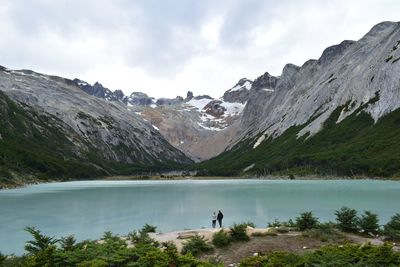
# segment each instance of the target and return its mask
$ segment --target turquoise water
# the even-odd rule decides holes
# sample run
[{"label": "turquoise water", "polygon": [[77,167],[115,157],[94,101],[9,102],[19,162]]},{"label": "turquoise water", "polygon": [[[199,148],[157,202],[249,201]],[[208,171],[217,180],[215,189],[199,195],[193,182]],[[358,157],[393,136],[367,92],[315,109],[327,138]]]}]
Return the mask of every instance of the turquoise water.
[{"label": "turquoise water", "polygon": [[8,254],[13,253],[19,254],[23,253],[24,242],[30,238],[23,230],[25,226],[36,226],[46,234],[59,237],[74,233],[78,240],[98,238],[107,230],[123,235],[134,229],[139,229],[146,223],[156,225],[159,231],[166,231],[210,227],[212,211],[221,209],[224,214],[223,224],[229,226],[236,222],[251,221],[260,227],[266,226],[267,222],[276,219],[285,220],[296,217],[300,212],[311,211],[322,221],[334,220],[334,211],[345,205],[361,211],[368,210],[378,214],[382,224],[388,221],[393,214],[400,213],[400,183],[391,181],[351,180],[202,180],[186,180],[182,181],[92,181],[57,183],[35,185],[24,188],[0,191],[0,252]]}]

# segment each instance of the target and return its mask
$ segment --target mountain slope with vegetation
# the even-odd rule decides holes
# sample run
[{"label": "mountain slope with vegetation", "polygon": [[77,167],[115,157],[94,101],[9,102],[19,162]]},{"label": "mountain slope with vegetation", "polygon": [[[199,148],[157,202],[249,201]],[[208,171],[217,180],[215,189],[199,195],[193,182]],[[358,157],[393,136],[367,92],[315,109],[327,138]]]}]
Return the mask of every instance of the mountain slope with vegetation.
[{"label": "mountain slope with vegetation", "polygon": [[346,41],[326,49],[318,60],[309,60],[300,67],[290,64],[286,65],[280,77],[274,77],[267,73],[255,80],[250,91],[249,100],[241,116],[237,135],[226,151],[213,159],[199,164],[196,168],[204,175],[236,175],[301,174],[400,177],[400,142],[399,135],[400,81],[399,77],[400,67],[398,60],[400,56],[400,24],[396,22],[382,22],[373,27],[360,41]]},{"label": "mountain slope with vegetation", "polygon": [[277,174],[292,175],[307,175],[311,174],[343,176],[400,177],[400,109],[393,112],[381,118],[375,123],[371,116],[364,112],[354,114],[337,124],[336,122],[342,110],[347,107],[337,108],[324,125],[323,130],[312,136],[304,135],[298,139],[298,133],[307,125],[295,126],[290,128],[277,138],[269,138],[253,149],[257,138],[239,143],[230,150],[213,159],[198,164],[197,168],[202,175],[272,175]]},{"label": "mountain slope with vegetation", "polygon": [[144,172],[167,170],[175,168],[183,163],[191,163],[190,159],[181,152],[173,147],[156,131],[139,118],[119,107],[110,104],[102,100],[92,99],[79,89],[68,83],[67,79],[42,75],[28,71],[11,71],[1,67],[0,72],[0,186],[5,187],[19,185],[36,181],[79,179],[86,179],[117,174],[140,174]]}]

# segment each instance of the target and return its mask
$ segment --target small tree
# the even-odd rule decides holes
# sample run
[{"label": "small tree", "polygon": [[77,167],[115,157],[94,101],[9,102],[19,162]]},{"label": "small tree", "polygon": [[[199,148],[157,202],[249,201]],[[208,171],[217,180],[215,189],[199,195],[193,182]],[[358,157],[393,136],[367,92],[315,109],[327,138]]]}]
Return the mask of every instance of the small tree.
[{"label": "small tree", "polygon": [[211,245],[207,244],[204,237],[196,234],[196,235],[191,237],[183,244],[182,253],[185,254],[190,253],[195,256],[201,253],[201,252],[205,252],[212,251],[213,249],[213,247]]},{"label": "small tree", "polygon": [[336,217],[337,225],[339,229],[345,232],[357,232],[358,230],[359,219],[358,219],[356,210],[347,207],[343,207],[339,210],[336,210],[335,213]]},{"label": "small tree", "polygon": [[45,251],[47,249],[51,246],[56,244],[59,241],[53,237],[49,237],[42,234],[40,230],[38,230],[34,227],[26,227],[25,230],[26,231],[30,233],[34,239],[35,240],[28,241],[26,242],[25,249],[28,253],[33,254],[34,254]]},{"label": "small tree", "polygon": [[398,213],[391,218],[391,219],[384,227],[384,233],[387,238],[393,240],[400,240],[400,214]]},{"label": "small tree", "polygon": [[227,246],[231,243],[232,239],[229,235],[222,230],[219,231],[213,234],[212,241],[213,245],[217,247],[222,247]]},{"label": "small tree", "polygon": [[249,240],[249,236],[248,236],[246,231],[247,225],[246,223],[243,223],[239,224],[235,224],[231,227],[230,228],[230,235],[233,240],[238,241],[247,241]]},{"label": "small tree", "polygon": [[379,230],[379,222],[378,215],[376,214],[374,214],[369,211],[365,211],[363,215],[361,215],[359,222],[360,227],[364,233],[368,233],[377,234]]},{"label": "small tree", "polygon": [[142,230],[141,231],[145,233],[152,233],[156,232],[156,228],[157,228],[156,226],[150,225],[146,223],[142,228]]},{"label": "small tree", "polygon": [[60,243],[61,247],[64,251],[70,251],[74,250],[76,244],[76,240],[74,236],[75,235],[68,235],[70,236],[63,237],[60,239]]},{"label": "small tree", "polygon": [[296,218],[296,222],[297,228],[301,231],[302,231],[315,228],[318,224],[318,218],[314,217],[312,213],[313,212],[303,212],[305,213],[301,213],[299,217]]}]

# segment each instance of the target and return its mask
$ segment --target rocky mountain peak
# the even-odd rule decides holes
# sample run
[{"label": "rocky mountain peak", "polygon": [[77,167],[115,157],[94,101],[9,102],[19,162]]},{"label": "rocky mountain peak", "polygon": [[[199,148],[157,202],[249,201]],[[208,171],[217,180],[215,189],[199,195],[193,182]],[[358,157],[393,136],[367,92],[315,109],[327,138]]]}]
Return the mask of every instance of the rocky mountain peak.
[{"label": "rocky mountain peak", "polygon": [[241,78],[235,85],[235,86],[225,92],[222,98],[224,101],[234,103],[246,103],[249,97],[249,91],[252,87],[253,81],[250,80],[246,78]]},{"label": "rocky mountain peak", "polygon": [[252,87],[253,88],[256,90],[263,89],[274,89],[279,79],[279,78],[276,77],[271,75],[267,72],[266,72],[255,80],[254,81]]},{"label": "rocky mountain peak", "polygon": [[190,101],[193,97],[194,96],[192,91],[188,91],[187,94],[186,99],[185,97],[185,101]]},{"label": "rocky mountain peak", "polygon": [[365,36],[379,36],[382,32],[383,31],[389,30],[393,30],[397,28],[400,28],[400,22],[385,21],[377,24],[373,27],[371,29]]},{"label": "rocky mountain peak", "polygon": [[355,41],[347,40],[345,40],[340,43],[341,44],[331,46],[325,49],[322,54],[319,60],[318,59],[318,64],[324,65],[331,62],[334,58],[343,54],[348,48],[349,47],[355,43]]},{"label": "rocky mountain peak", "polygon": [[148,106],[154,103],[154,98],[150,97],[146,94],[141,92],[134,92],[127,98],[127,102],[130,106],[131,105]]}]

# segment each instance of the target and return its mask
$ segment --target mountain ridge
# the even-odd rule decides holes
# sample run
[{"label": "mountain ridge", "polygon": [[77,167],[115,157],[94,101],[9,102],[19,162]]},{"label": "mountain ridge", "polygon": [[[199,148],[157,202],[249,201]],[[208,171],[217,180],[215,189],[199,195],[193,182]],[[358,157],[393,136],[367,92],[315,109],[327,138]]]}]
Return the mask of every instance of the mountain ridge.
[{"label": "mountain ridge", "polygon": [[[379,133],[379,138],[386,136],[391,139],[382,143],[380,149],[376,148],[376,155],[386,158],[388,162],[376,159],[381,165],[368,162],[368,158],[376,158],[375,155],[368,154],[363,146],[368,147],[368,143],[354,140],[362,147],[352,147],[365,157],[358,159],[362,167],[352,169],[349,164],[350,160],[344,152],[352,146],[341,139],[335,146],[343,150],[334,155],[339,158],[328,158],[341,164],[331,163],[338,175],[355,175],[400,176],[396,170],[385,166],[389,161],[400,169],[399,154],[389,149],[390,145],[398,148],[398,138],[383,132],[378,127],[388,120],[387,116],[395,116],[400,106],[400,66],[397,62],[400,57],[398,47],[400,43],[400,26],[398,22],[384,22],[376,25],[358,41],[346,41],[327,48],[318,60],[308,60],[300,67],[290,64],[285,65],[281,76],[275,78],[276,83],[270,84],[271,90],[261,90],[263,85],[262,80],[271,79],[269,75],[262,76],[253,83],[248,102],[239,121],[238,132],[224,153],[198,167],[206,169],[210,166],[212,174],[219,173],[214,165],[222,165],[232,166],[231,161],[239,161],[233,169],[235,174],[268,173],[280,172],[290,169],[309,167],[319,174],[325,173],[320,166],[330,166],[321,163],[324,147],[319,147],[320,151],[311,145],[312,142],[321,142],[321,136],[335,138],[326,133],[339,131],[350,139],[353,139],[345,133],[342,124],[350,128],[348,120],[360,123],[360,129],[374,128],[374,134]],[[306,147],[314,151],[312,155],[302,150],[303,155],[299,154],[288,156],[288,160],[278,151],[271,152],[279,147],[288,153],[293,153],[280,142],[291,142],[293,151]],[[394,155],[388,155],[384,149],[392,151]],[[280,165],[278,158],[285,163]],[[323,143],[330,142],[324,139]]]},{"label": "mountain ridge", "polygon": [[[196,171],[204,175],[265,175],[277,173],[292,173],[328,175],[372,175],[388,177],[400,175],[400,154],[395,152],[400,145],[397,135],[383,131],[381,127],[389,128],[397,134],[398,111],[400,107],[400,26],[398,22],[383,22],[376,25],[358,41],[345,40],[338,44],[326,48],[318,59],[310,59],[301,66],[286,63],[280,76],[273,76],[266,72],[253,81],[246,78],[241,79],[217,100],[205,95],[196,96],[190,91],[183,97],[156,99],[141,92],[134,92],[128,97],[120,90],[111,91],[97,82],[92,85],[79,79],[72,80],[38,73],[28,70],[13,71],[0,66],[0,90],[18,105],[25,105],[37,112],[54,116],[71,128],[78,137],[77,147],[94,147],[105,160],[133,164],[137,162],[150,167],[165,163],[190,164],[189,158],[202,163],[187,166],[183,169]],[[370,148],[373,141],[366,134],[376,137],[377,145]]]}]

